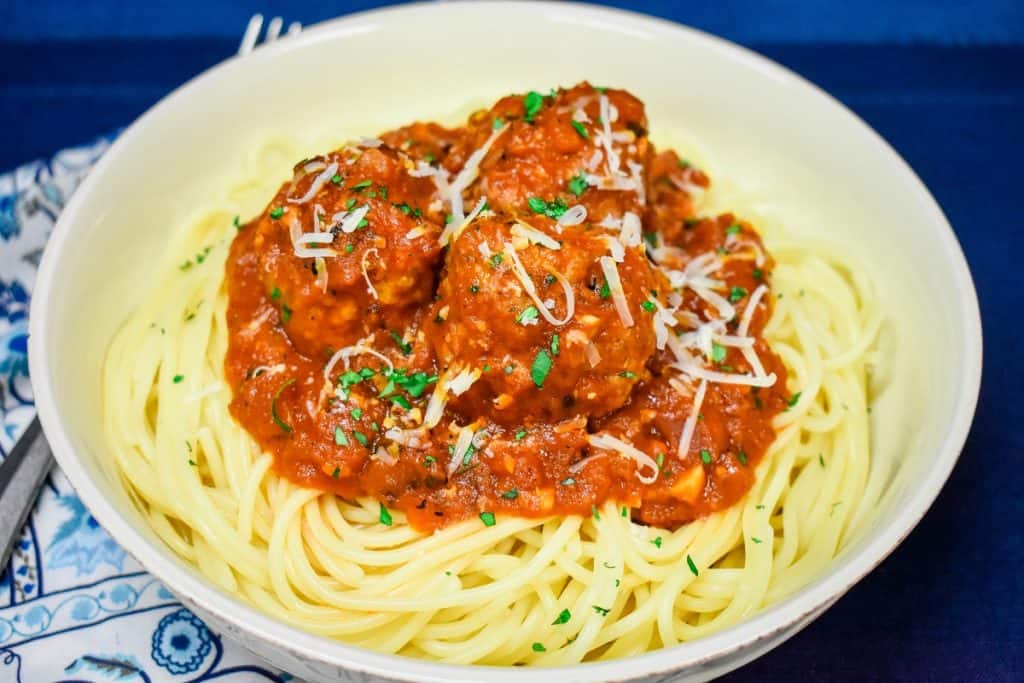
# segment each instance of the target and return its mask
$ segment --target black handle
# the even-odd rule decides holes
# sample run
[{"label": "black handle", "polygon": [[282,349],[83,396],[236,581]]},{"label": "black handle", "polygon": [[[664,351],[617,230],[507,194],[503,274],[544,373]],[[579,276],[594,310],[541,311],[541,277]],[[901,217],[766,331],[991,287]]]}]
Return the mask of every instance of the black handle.
[{"label": "black handle", "polygon": [[40,425],[38,418],[34,418],[5,460],[0,465],[0,573],[5,569],[14,545],[20,534],[53,461],[51,452]]}]

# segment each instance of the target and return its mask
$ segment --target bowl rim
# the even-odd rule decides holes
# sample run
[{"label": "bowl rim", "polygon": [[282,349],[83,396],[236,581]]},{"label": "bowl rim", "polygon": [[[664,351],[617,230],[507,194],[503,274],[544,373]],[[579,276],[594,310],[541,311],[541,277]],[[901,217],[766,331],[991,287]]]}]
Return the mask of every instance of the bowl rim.
[{"label": "bowl rim", "polygon": [[965,331],[961,383],[953,408],[953,417],[937,450],[933,465],[895,514],[867,535],[856,552],[836,560],[831,569],[794,594],[727,629],[693,641],[627,658],[546,668],[545,672],[581,681],[622,680],[710,665],[730,654],[763,645],[790,628],[793,634],[834,602],[889,555],[915,527],[939,493],[959,457],[972,422],[980,388],[982,357],[982,330],[977,295],[966,260],[950,224],[930,192],[904,159],[871,127],[827,92],[786,68],[746,48],[691,27],[636,12],[586,4],[565,5],[549,1],[506,0],[452,4],[424,2],[345,15],[306,28],[300,35],[265,46],[244,58],[232,57],[200,73],[161,99],[121,133],[65,206],[48,241],[36,278],[29,319],[29,364],[38,415],[57,461],[85,504],[110,535],[151,573],[188,604],[262,642],[285,648],[292,656],[340,668],[404,681],[525,681],[536,668],[446,664],[371,651],[289,625],[227,593],[198,575],[165,547],[139,533],[104,496],[79,459],[63,422],[45,348],[50,326],[50,303],[60,292],[57,264],[71,243],[79,209],[123,151],[143,135],[148,123],[205,87],[210,87],[244,63],[254,68],[278,55],[323,40],[341,38],[359,25],[380,28],[389,20],[406,15],[506,11],[571,13],[575,20],[596,20],[628,29],[641,29],[662,38],[682,38],[757,71],[766,79],[808,91],[812,97],[824,98],[852,126],[861,130],[878,150],[881,159],[906,178],[925,219],[934,226],[959,294],[958,311]]}]

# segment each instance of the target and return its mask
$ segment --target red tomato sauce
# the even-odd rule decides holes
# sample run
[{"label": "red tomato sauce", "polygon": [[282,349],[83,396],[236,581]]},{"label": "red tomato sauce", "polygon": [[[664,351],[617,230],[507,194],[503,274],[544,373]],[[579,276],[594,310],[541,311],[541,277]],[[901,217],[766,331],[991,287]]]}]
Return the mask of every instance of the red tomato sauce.
[{"label": "red tomato sauce", "polygon": [[[736,310],[718,332],[733,337],[756,288],[770,282],[772,263],[753,227],[731,215],[697,217],[692,196],[710,185],[709,177],[670,151],[656,152],[649,142],[643,104],[627,92],[582,84],[566,90],[506,97],[456,130],[422,122],[383,134],[380,146],[349,146],[300,164],[263,213],[239,229],[226,264],[229,344],[224,369],[234,392],[230,413],[274,458],[274,471],[295,482],[351,498],[366,495],[405,513],[416,528],[429,531],[476,515],[487,525],[498,517],[586,514],[612,499],[635,521],[670,529],[738,502],[754,482],[756,466],[775,437],[771,419],[787,406],[785,367],[761,336],[772,309],[767,294],[753,310],[747,335],[764,371],[777,377],[772,387],[708,382],[688,448],[680,454],[679,443],[700,380],[680,372],[673,353],[657,340],[655,314],[674,307],[678,324],[669,334],[685,334],[696,323],[722,316],[713,301],[673,279],[696,259],[716,257],[715,291]],[[463,192],[466,213],[483,198],[488,208],[447,245],[438,243],[449,219],[431,172],[440,168],[452,181],[478,148],[494,136],[473,182]],[[643,243],[628,245],[615,265],[633,325],[624,322],[599,259],[610,254],[628,212],[640,219]],[[749,375],[754,370],[740,348],[714,343],[710,352],[692,351],[709,371]],[[445,394],[446,403],[436,426],[423,426],[432,394],[460,373],[473,381]],[[597,432],[614,437],[645,453],[657,468],[589,443]],[[585,207],[588,217],[579,225],[558,226],[557,219],[575,204]],[[554,240],[546,247],[521,236],[524,225]],[[531,281],[536,297],[530,297],[517,270]],[[609,130],[614,161],[606,153]]]}]

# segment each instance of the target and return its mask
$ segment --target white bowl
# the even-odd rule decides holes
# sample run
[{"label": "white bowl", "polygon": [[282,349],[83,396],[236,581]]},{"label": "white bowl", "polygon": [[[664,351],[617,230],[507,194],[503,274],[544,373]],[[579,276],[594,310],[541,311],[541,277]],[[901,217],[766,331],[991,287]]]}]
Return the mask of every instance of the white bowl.
[{"label": "white bowl", "polygon": [[917,177],[881,138],[835,100],[789,71],[735,45],[681,26],[621,11],[563,3],[419,4],[346,17],[215,67],[169,95],[123,133],[72,198],[56,227],[40,268],[31,313],[30,364],[40,418],[59,463],[92,513],[117,541],[209,623],[274,664],[309,680],[528,681],[542,674],[528,669],[445,665],[374,653],[310,634],[275,620],[214,586],[161,543],[129,502],[121,486],[106,477],[100,462],[108,457],[101,428],[100,372],[107,342],[145,289],[149,267],[194,203],[223,189],[217,182],[254,143],[270,133],[329,125],[368,134],[416,118],[444,117],[502,94],[583,80],[629,88],[647,102],[653,139],[682,136],[714,152],[713,179],[729,178],[770,195],[779,218],[797,232],[827,236],[869,263],[894,314],[889,362],[898,370],[873,400],[873,465],[887,482],[874,522],[812,584],[737,626],[694,642],[628,659],[543,671],[561,681],[700,679],[723,673],[768,651],[814,619],[893,550],[926,512],[954,465],[970,425],[978,393],[982,346],[976,295],[962,253],[942,212]]}]

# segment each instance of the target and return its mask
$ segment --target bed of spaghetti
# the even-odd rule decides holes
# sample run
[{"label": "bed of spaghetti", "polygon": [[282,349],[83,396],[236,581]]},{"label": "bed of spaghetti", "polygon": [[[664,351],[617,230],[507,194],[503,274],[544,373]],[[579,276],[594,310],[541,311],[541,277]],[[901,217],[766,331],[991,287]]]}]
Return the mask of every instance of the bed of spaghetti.
[{"label": "bed of spaghetti", "polygon": [[[189,223],[177,230],[153,285],[110,344],[104,370],[104,420],[110,446],[110,467],[159,537],[218,586],[280,619],[307,630],[373,650],[455,663],[555,665],[627,656],[677,644],[726,628],[796,591],[818,577],[867,519],[883,484],[871,471],[869,428],[869,373],[878,371],[872,349],[884,316],[865,272],[831,244],[794,236],[752,210],[742,194],[715,188],[703,199],[702,213],[725,208],[752,219],[776,262],[773,274],[774,313],[764,334],[789,369],[789,391],[802,393],[800,402],[776,418],[777,437],[758,469],[756,482],[742,503],[670,532],[633,523],[611,502],[589,517],[570,516],[538,520],[504,517],[489,528],[472,519],[427,535],[410,528],[397,511],[392,526],[381,525],[377,501],[348,502],[328,493],[297,486],[272,472],[272,459],[228,413],[231,389],[222,379],[227,340],[224,264],[235,231],[232,218],[248,209],[243,196],[271,196],[277,175],[266,167],[267,150],[253,153],[240,181],[220,203],[197,210]],[[176,265],[213,243],[202,265],[182,272]]]}]

